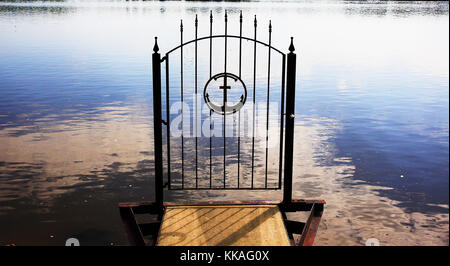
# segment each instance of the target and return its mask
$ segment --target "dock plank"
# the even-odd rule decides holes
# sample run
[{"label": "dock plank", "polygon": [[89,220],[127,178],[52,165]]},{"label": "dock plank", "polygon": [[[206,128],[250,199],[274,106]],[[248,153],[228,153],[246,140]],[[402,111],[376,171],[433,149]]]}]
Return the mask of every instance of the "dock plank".
[{"label": "dock plank", "polygon": [[284,225],[280,211],[277,205],[226,205],[222,206],[175,206],[166,208],[157,242],[157,246],[289,246],[290,242]]}]

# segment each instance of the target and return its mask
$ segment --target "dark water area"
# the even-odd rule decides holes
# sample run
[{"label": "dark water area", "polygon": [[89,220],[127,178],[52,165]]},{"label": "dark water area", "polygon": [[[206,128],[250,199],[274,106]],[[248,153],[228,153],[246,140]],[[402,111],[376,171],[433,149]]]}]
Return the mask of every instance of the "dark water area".
[{"label": "dark water area", "polygon": [[[267,25],[270,18],[273,26],[272,45],[286,53],[292,35],[298,55],[294,160],[294,196],[298,198],[324,198],[327,203],[315,245],[363,245],[368,238],[377,237],[382,245],[448,245],[449,131],[449,43],[448,2],[386,2],[332,1],[315,2],[277,1],[243,2],[152,1],[138,2],[106,1],[86,2],[0,2],[0,244],[33,245],[64,245],[66,238],[77,237],[83,245],[128,245],[116,205],[120,202],[153,200],[154,177],[151,55],[155,35],[162,54],[179,44],[179,18],[184,20],[186,41],[193,38],[193,23],[196,13],[199,19],[199,36],[209,35],[209,11],[217,18],[215,33],[222,33],[224,9],[228,10],[230,34],[237,34],[239,11],[244,13],[243,36],[253,37],[252,18],[256,14],[259,20],[258,36],[267,43]],[[203,192],[167,192],[166,199],[172,201],[187,199],[280,199],[279,191],[246,193],[229,191]],[[266,69],[263,64],[257,87],[265,88]],[[193,58],[186,58],[185,76],[193,73]],[[208,59],[200,59],[199,74],[208,73]],[[174,61],[171,82],[177,83],[179,63]],[[274,68],[272,74],[275,90],[280,76],[279,69]],[[236,170],[234,159],[230,157],[230,173]],[[265,159],[263,151],[257,158],[259,164]],[[192,91],[192,80],[186,80],[187,88]],[[222,57],[218,55],[214,67],[221,64]],[[202,76],[198,84],[204,84],[208,77]],[[208,146],[207,139],[201,139],[201,145]],[[257,58],[264,58],[265,52],[261,50]],[[219,148],[215,157],[221,159]],[[180,147],[173,144],[174,152]]]}]

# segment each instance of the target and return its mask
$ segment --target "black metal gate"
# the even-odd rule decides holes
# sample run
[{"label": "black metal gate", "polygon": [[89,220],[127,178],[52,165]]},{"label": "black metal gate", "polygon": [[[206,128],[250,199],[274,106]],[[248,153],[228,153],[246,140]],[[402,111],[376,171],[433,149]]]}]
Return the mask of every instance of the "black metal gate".
[{"label": "black metal gate", "polygon": [[[291,203],[294,123],[296,58],[292,36],[288,55],[272,46],[272,26],[270,21],[268,27],[268,43],[257,40],[257,22],[256,15],[253,21],[254,37],[250,38],[242,36],[243,17],[241,12],[239,16],[239,35],[228,34],[228,15],[225,11],[224,20],[224,34],[213,36],[213,16],[211,12],[209,23],[209,36],[198,37],[198,17],[194,22],[194,40],[183,42],[183,23],[180,24],[180,45],[170,50],[161,58],[156,36],[153,51],[153,93],[156,203],[163,205],[163,192],[165,185],[170,190],[234,190],[239,189],[264,190],[284,188],[283,202]],[[256,109],[257,104],[265,106],[265,131],[260,138],[255,138],[256,120],[260,117]],[[269,148],[269,129],[273,123],[278,130],[277,140],[279,145],[275,155],[274,148]],[[199,56],[207,53],[199,53],[199,45],[206,42],[209,51],[209,72],[207,62],[199,62]],[[272,54],[277,55],[280,63],[275,72],[280,70],[279,81],[275,84],[270,71],[274,71]],[[258,64],[262,63],[268,65],[263,78],[267,78],[265,86],[256,85],[261,82]],[[276,115],[269,118],[270,111],[273,111],[272,99],[278,99],[280,104],[276,111]],[[252,53],[245,54],[243,59],[243,41],[252,46]],[[218,71],[213,62],[216,58],[223,56],[223,64]],[[161,70],[163,62],[165,69],[165,90],[162,91]],[[261,45],[268,55],[263,60],[257,53]],[[170,62],[174,62],[178,70],[172,79]],[[193,105],[194,124],[191,125],[189,102]],[[239,58],[233,63],[229,54],[236,50]],[[244,63],[251,62],[253,70],[247,71],[244,67]],[[190,74],[185,71],[191,71],[192,82],[188,84],[185,77]],[[186,63],[186,50],[194,56]],[[277,162],[268,162],[269,155],[276,156]],[[211,127],[221,120],[221,130]],[[167,183],[164,183],[164,163],[166,167]],[[219,52],[215,47],[217,41],[221,42]],[[236,40],[236,45],[230,49],[230,42]],[[242,127],[248,131],[248,135],[242,134]],[[185,68],[186,64],[193,64],[193,68]],[[213,132],[221,132],[220,136],[213,136]],[[175,112],[171,110],[173,106],[178,106]],[[164,147],[167,158],[163,159]],[[189,93],[193,93],[193,98],[187,97]],[[200,67],[205,74],[199,74]],[[256,149],[254,145],[258,145],[263,148]],[[189,51],[188,46],[194,46]],[[165,101],[160,101],[164,95]],[[222,98],[219,102],[215,98]],[[179,57],[174,56],[179,52]],[[257,95],[262,93],[263,97]]]}]

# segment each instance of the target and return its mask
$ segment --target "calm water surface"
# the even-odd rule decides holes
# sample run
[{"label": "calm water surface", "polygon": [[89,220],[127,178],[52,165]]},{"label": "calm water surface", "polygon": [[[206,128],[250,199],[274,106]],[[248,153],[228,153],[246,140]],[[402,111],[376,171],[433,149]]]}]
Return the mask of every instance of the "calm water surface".
[{"label": "calm water surface", "polygon": [[[273,20],[273,46],[287,52],[290,36],[294,37],[298,57],[295,138],[294,196],[298,198],[322,198],[328,201],[315,245],[363,245],[368,238],[377,237],[383,245],[449,245],[449,30],[448,2],[416,3],[298,2],[132,2],[114,2],[0,3],[0,244],[63,245],[68,237],[77,237],[83,245],[128,245],[116,206],[119,201],[153,200],[153,147],[151,83],[151,49],[156,35],[163,54],[179,43],[179,18],[185,21],[185,36],[193,36],[193,26],[189,24],[197,13],[200,21],[199,36],[207,35],[209,10],[220,19],[228,9],[231,32],[236,30],[239,9],[244,12],[244,35],[252,37],[252,17],[255,13],[260,19],[259,37],[266,42],[267,19]],[[167,200],[216,198],[221,199],[280,199],[279,192],[239,194],[231,192],[199,193],[169,193]],[[223,22],[217,21],[217,32],[221,33]]]}]

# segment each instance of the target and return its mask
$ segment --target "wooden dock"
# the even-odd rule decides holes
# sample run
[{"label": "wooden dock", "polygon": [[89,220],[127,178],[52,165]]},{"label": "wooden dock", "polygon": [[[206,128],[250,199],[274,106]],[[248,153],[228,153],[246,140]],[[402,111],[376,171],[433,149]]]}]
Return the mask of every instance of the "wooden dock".
[{"label": "wooden dock", "polygon": [[162,222],[158,239],[156,245],[161,246],[289,246],[290,242],[280,211],[277,205],[230,205],[226,206],[184,206],[168,207],[165,212]]},{"label": "wooden dock", "polygon": [[[209,201],[199,202],[169,203],[160,204],[155,202],[127,203],[119,203],[120,214],[125,226],[131,245],[186,246],[284,246],[293,245],[308,246],[313,244],[314,238],[318,229],[325,201],[316,200],[293,199],[288,203],[264,202],[252,201],[216,202]],[[288,219],[286,212],[309,212],[307,221],[297,221]],[[152,222],[141,222],[139,217],[152,215],[156,219]]]}]

